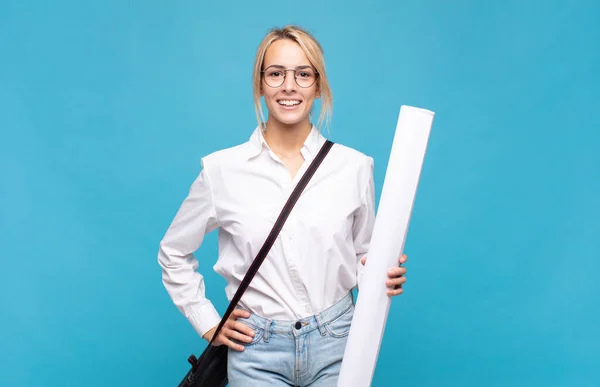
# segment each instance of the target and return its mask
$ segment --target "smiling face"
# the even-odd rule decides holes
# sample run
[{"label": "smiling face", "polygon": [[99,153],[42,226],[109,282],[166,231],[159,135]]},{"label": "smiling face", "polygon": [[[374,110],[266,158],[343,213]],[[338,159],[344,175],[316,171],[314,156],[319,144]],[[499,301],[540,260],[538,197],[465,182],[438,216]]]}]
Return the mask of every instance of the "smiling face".
[{"label": "smiling face", "polygon": [[[310,77],[316,77],[315,71],[301,47],[294,41],[287,39],[281,39],[274,41],[266,51],[262,68],[265,71],[261,82],[261,92],[269,112],[269,120],[273,124],[284,126],[300,126],[309,125],[309,114],[312,108],[315,98],[319,98],[318,82],[315,80],[310,87],[300,87],[294,77],[294,72],[288,70],[296,70],[296,76],[300,85],[307,85]],[[281,82],[277,80],[282,78],[285,73],[285,78],[279,87],[273,87],[268,84],[275,85]]]}]

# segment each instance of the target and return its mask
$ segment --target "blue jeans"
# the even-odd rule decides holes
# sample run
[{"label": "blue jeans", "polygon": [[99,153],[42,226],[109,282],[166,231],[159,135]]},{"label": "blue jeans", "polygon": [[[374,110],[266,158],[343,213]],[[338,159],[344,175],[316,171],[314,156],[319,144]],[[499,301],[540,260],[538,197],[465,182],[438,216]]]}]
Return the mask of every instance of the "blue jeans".
[{"label": "blue jeans", "polygon": [[295,321],[270,320],[253,314],[248,318],[237,319],[255,330],[255,334],[251,343],[239,343],[245,346],[244,351],[237,351],[230,348],[228,354],[228,378],[230,387],[279,386],[336,387],[341,364],[354,311],[354,302],[352,293],[350,293],[335,304],[319,314]]}]

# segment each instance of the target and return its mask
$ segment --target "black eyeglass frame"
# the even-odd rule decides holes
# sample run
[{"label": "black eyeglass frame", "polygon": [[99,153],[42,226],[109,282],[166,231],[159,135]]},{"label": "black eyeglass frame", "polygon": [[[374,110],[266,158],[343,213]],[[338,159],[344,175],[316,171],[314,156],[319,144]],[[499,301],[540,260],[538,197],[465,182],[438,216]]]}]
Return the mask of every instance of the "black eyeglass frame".
[{"label": "black eyeglass frame", "polygon": [[[284,84],[288,71],[294,71],[294,78],[295,82],[299,87],[304,88],[309,88],[313,86],[316,82],[319,76],[319,72],[310,66],[305,66],[299,67],[295,69],[286,69],[281,66],[273,65],[268,67],[260,72],[263,79],[264,79],[264,73],[270,68],[274,67],[278,69],[283,72],[284,76],[282,82],[277,86],[271,86],[265,79],[265,83],[272,88],[277,88]],[[301,86],[298,82],[298,78],[296,73],[306,69],[310,69],[314,72],[315,78],[312,84],[308,86]]]}]

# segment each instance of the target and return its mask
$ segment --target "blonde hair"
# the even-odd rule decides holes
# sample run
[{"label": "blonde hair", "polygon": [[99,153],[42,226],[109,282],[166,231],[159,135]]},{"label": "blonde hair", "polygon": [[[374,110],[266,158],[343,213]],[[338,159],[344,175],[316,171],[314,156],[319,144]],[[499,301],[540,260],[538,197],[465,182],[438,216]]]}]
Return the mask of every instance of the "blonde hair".
[{"label": "blonde hair", "polygon": [[322,99],[321,112],[317,126],[320,130],[324,123],[326,128],[331,121],[332,103],[332,94],[326,74],[324,55],[322,48],[318,41],[308,32],[300,27],[293,25],[288,25],[282,28],[274,28],[270,30],[258,47],[255,60],[253,74],[253,92],[256,115],[259,126],[265,124],[260,97],[261,97],[262,67],[264,63],[264,58],[267,51],[271,44],[277,40],[286,39],[293,41],[301,47],[310,63],[318,73],[317,84],[317,89]]}]

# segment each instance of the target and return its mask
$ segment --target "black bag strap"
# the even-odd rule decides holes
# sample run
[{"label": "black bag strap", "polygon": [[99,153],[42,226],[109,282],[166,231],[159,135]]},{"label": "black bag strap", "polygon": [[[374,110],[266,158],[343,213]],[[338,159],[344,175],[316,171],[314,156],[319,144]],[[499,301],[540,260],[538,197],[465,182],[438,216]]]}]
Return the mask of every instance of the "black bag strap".
[{"label": "black bag strap", "polygon": [[282,228],[290,213],[300,196],[302,192],[334,144],[333,142],[326,140],[317,155],[311,163],[293,191],[284,206],[271,231],[240,284],[229,305],[209,344],[211,344],[218,335],[223,326],[233,311],[266,257]]}]

